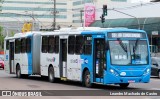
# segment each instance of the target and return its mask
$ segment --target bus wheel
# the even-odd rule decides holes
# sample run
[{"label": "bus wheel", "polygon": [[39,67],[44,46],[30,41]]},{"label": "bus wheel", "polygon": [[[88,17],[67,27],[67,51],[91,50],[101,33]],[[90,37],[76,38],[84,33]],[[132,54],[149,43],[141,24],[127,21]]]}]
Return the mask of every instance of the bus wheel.
[{"label": "bus wheel", "polygon": [[92,84],[90,80],[90,72],[87,70],[86,69],[84,76],[84,85],[87,87],[92,87]]},{"label": "bus wheel", "polygon": [[16,74],[17,78],[21,78],[21,73],[20,66],[17,66],[16,70]]},{"label": "bus wheel", "polygon": [[123,83],[119,84],[121,86],[119,87],[126,88],[129,86],[129,83]]},{"label": "bus wheel", "polygon": [[51,67],[49,68],[48,77],[50,82],[53,83],[55,80],[54,75],[54,71],[53,67]]}]

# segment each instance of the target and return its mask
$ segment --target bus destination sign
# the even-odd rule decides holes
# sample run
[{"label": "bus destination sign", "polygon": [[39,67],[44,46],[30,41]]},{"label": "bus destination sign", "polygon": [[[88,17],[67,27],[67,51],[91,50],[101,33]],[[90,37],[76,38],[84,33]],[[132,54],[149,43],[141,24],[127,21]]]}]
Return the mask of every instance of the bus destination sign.
[{"label": "bus destination sign", "polygon": [[145,34],[144,36],[143,33],[109,33],[108,37],[111,38],[145,38]]}]

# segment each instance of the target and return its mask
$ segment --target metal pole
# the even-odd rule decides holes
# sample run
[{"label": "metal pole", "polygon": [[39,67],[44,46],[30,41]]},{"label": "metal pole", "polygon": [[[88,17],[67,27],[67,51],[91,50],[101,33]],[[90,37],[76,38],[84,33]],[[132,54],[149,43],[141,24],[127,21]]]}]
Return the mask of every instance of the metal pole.
[{"label": "metal pole", "polygon": [[55,31],[56,23],[56,0],[54,0],[54,8],[53,17],[54,15],[53,24],[53,28]]},{"label": "metal pole", "polygon": [[144,26],[147,20],[147,19],[146,17],[143,24],[143,28],[142,28],[144,31]]},{"label": "metal pole", "polygon": [[82,12],[85,12],[82,10],[80,10],[80,14],[81,20],[81,25],[83,28],[83,21],[82,16]]},{"label": "metal pole", "polygon": [[33,22],[32,26],[33,30],[32,31],[36,30],[35,29],[35,25],[34,27],[35,23],[35,21],[33,12],[32,10],[32,15],[31,16],[33,20]]},{"label": "metal pole", "polygon": [[151,55],[152,53],[152,33],[151,35]]}]

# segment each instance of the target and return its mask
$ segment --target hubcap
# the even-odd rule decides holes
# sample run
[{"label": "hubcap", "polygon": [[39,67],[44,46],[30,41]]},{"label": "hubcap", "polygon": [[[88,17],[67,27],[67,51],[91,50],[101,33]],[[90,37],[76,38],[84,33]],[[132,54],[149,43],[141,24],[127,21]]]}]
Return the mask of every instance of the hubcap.
[{"label": "hubcap", "polygon": [[54,79],[53,78],[51,71],[50,73],[49,77],[50,75],[50,80]]},{"label": "hubcap", "polygon": [[20,77],[20,70],[17,71],[17,76]]},{"label": "hubcap", "polygon": [[86,78],[86,83],[89,84],[90,82],[90,75],[87,75]]}]

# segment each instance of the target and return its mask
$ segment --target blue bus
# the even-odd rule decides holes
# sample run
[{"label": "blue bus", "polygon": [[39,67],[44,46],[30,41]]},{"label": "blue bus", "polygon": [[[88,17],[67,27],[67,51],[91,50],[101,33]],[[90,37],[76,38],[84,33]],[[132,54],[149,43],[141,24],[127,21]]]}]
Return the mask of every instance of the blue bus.
[{"label": "blue bus", "polygon": [[[5,64],[5,70],[9,73],[15,73],[18,78],[28,75],[39,75],[43,77],[47,76],[50,82],[55,82],[57,78],[63,80],[75,81],[79,81],[83,83],[86,87],[90,87],[94,84],[100,84],[104,85],[111,84],[118,84],[122,87],[127,87],[131,83],[148,83],[150,80],[151,64],[149,44],[147,35],[145,31],[141,30],[120,28],[112,28],[108,29],[102,28],[95,28],[87,27],[89,28],[67,29],[63,29],[56,31],[42,33],[36,32],[32,32],[24,34],[19,34],[13,37],[9,37],[5,38]],[[29,38],[28,35],[33,35]]]},{"label": "blue bus", "polygon": [[85,64],[82,64],[82,80],[86,87],[91,87],[93,83],[108,84],[118,84],[122,87],[126,87],[131,83],[148,83],[150,80],[150,69],[151,63],[149,45],[148,38],[146,32],[142,30],[126,29],[103,29],[96,31],[83,31],[82,34],[84,36],[89,35],[89,45],[83,47],[88,48],[88,55],[87,55],[82,54],[80,58],[88,61],[83,63]]}]

